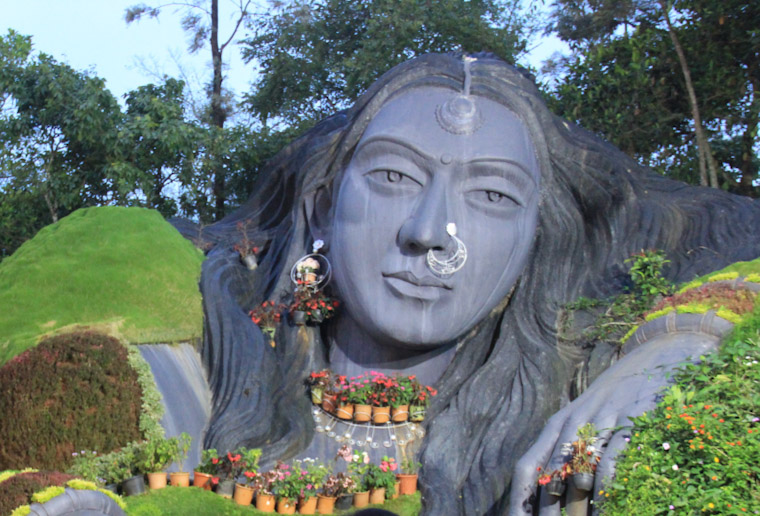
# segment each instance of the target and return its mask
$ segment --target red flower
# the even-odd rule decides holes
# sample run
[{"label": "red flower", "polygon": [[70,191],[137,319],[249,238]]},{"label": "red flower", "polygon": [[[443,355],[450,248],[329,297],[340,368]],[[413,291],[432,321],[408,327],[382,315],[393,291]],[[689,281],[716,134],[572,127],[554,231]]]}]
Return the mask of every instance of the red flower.
[{"label": "red flower", "polygon": [[216,465],[217,463],[218,465],[219,460],[218,458],[212,458],[212,464]]}]

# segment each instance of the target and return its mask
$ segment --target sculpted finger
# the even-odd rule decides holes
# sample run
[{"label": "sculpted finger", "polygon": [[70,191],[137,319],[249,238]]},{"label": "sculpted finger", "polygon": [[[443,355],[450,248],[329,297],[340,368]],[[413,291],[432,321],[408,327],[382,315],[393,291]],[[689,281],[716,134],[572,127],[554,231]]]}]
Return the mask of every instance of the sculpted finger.
[{"label": "sculpted finger", "polygon": [[606,491],[606,486],[612,482],[615,476],[615,469],[616,459],[619,454],[625,447],[630,437],[631,427],[618,430],[610,439],[604,453],[598,466],[595,480],[594,499],[597,505],[604,496],[599,494],[600,491]]},{"label": "sculpted finger", "polygon": [[538,468],[545,469],[547,464],[555,449],[557,441],[557,437],[562,430],[567,412],[563,409],[552,417],[542,431],[538,439],[517,463],[512,480],[510,495],[510,516],[524,516],[532,514],[530,499],[536,489],[537,484]]}]

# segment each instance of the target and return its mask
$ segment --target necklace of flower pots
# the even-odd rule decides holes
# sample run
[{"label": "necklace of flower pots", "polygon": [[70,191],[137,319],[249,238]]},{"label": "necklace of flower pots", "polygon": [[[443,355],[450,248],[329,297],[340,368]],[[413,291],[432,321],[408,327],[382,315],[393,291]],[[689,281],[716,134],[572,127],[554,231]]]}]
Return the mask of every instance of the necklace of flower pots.
[{"label": "necklace of flower pots", "polygon": [[422,426],[417,423],[407,421],[402,423],[387,423],[380,425],[369,423],[363,423],[359,424],[344,420],[338,418],[316,406],[312,410],[316,431],[325,434],[339,443],[359,447],[366,447],[377,449],[382,446],[389,449],[395,445],[404,446],[418,439],[422,439],[425,435],[425,431]]}]

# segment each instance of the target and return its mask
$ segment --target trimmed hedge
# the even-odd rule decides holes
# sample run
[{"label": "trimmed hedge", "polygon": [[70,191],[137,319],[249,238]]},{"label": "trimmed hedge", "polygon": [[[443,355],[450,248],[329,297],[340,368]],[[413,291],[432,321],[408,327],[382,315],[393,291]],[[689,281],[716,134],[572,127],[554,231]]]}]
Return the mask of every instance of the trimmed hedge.
[{"label": "trimmed hedge", "polygon": [[81,450],[95,450],[102,454],[118,448],[129,442],[140,439],[139,421],[141,405],[141,393],[136,372],[128,363],[127,350],[117,339],[92,332],[81,332],[52,337],[9,361],[0,370],[0,431],[4,443],[0,448],[0,470],[23,466],[45,469],[67,470],[72,461],[72,453]]},{"label": "trimmed hedge", "polygon": [[0,515],[8,515],[19,506],[28,504],[31,502],[33,494],[51,486],[62,486],[68,481],[76,477],[63,473],[52,471],[41,471],[37,472],[20,473],[9,478],[0,483]]}]

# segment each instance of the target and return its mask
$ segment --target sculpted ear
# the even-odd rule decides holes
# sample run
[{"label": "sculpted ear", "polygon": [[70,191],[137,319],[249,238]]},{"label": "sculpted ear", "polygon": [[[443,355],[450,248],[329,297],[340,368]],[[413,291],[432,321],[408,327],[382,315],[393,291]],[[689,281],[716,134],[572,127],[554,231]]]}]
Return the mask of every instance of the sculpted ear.
[{"label": "sculpted ear", "polygon": [[332,189],[326,186],[321,186],[315,192],[305,198],[305,214],[310,232],[313,240],[320,239],[329,244],[331,235],[332,225]]}]

